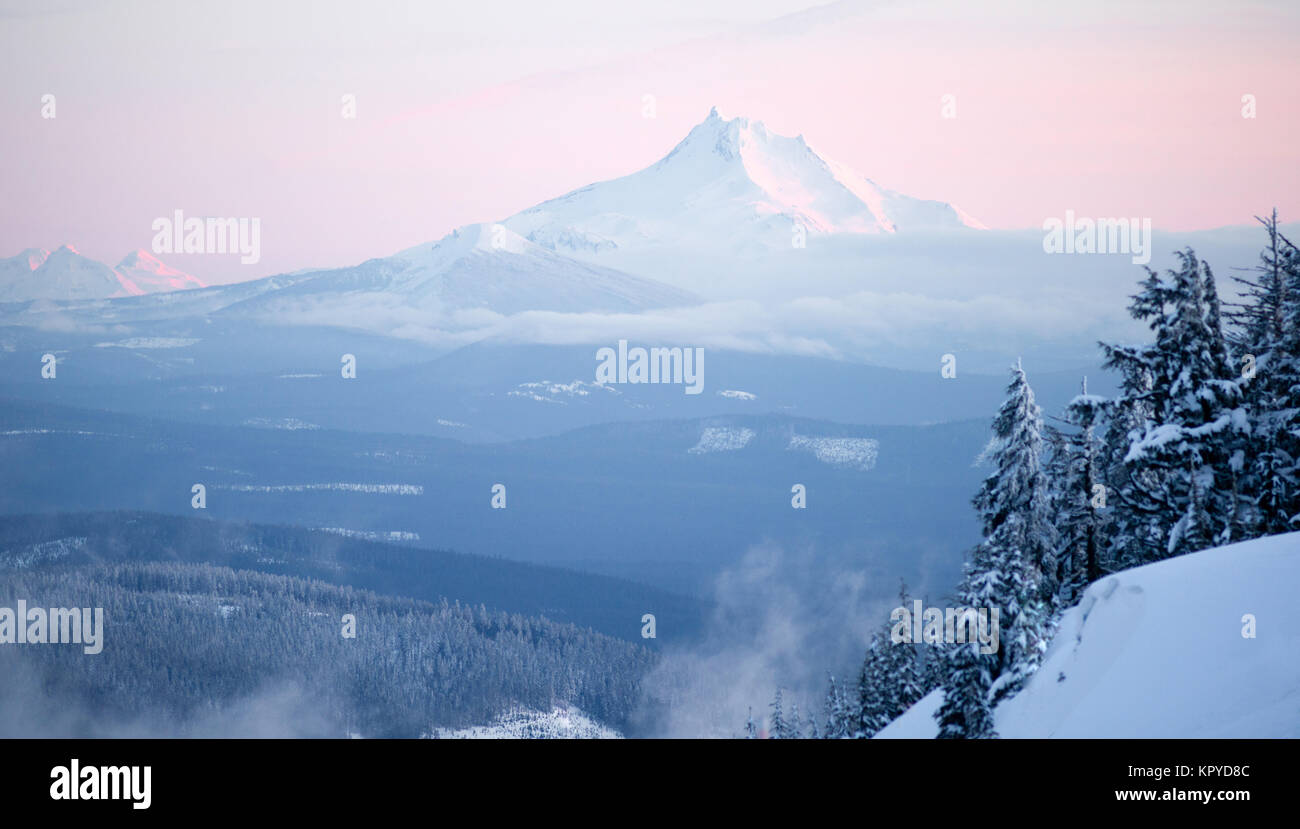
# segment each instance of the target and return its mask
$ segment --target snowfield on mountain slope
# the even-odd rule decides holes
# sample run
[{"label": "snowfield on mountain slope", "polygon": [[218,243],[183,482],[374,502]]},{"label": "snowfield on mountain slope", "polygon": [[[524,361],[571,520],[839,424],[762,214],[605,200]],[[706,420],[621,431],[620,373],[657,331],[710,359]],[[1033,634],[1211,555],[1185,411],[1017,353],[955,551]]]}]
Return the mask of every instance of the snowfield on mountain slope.
[{"label": "snowfield on mountain slope", "polygon": [[868,438],[838,438],[805,436],[796,434],[791,437],[788,450],[800,450],[812,453],[819,461],[834,466],[840,466],[865,471],[874,467],[878,456],[879,444],[877,440]]},{"label": "snowfield on mountain slope", "polygon": [[[483,323],[475,312],[508,315],[530,311],[635,313],[649,309],[694,305],[700,300],[688,291],[571,258],[532,243],[502,225],[478,224],[459,228],[435,243],[420,244],[385,258],[369,260],[356,266],[298,274],[281,287],[262,291],[229,306],[229,313],[275,320],[352,325],[386,331],[414,319],[454,328]],[[242,284],[229,287],[232,294],[248,289]],[[455,317],[467,312],[466,322]]]},{"label": "snowfield on mountain slope", "polygon": [[501,717],[490,725],[453,729],[439,729],[427,736],[437,739],[618,739],[622,737],[619,733],[596,722],[576,708],[558,707],[547,713],[524,709],[513,711]]},{"label": "snowfield on mountain slope", "polygon": [[[1289,533],[1206,550],[1115,574],[1090,586],[1081,604],[1067,611],[1039,670],[1019,694],[995,710],[996,731],[1003,738],[1055,737],[1074,738],[1300,738],[1300,605],[1294,594],[1300,582],[1300,533]],[[938,730],[932,713],[941,705],[942,691],[934,691],[875,736],[879,738],[933,738]],[[1248,613],[1255,619],[1255,638],[1243,636]]]},{"label": "snowfield on mountain slope", "polygon": [[205,284],[195,276],[170,267],[142,249],[138,249],[124,257],[114,270],[127,293],[136,295],[204,288]]}]

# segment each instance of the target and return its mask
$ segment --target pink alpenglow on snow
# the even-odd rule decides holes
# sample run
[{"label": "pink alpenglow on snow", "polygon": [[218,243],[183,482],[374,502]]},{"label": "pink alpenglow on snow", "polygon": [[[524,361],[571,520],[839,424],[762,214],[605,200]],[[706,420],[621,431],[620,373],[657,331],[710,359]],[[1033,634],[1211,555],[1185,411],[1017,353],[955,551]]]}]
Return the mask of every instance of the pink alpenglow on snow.
[{"label": "pink alpenglow on snow", "polygon": [[142,250],[127,255],[115,269],[83,255],[72,245],[66,244],[51,252],[41,249],[28,249],[12,257],[0,260],[0,302],[22,302],[36,300],[57,300],[72,301],[115,298],[206,287],[197,277],[170,267]]},{"label": "pink alpenglow on snow", "polygon": [[708,247],[720,240],[790,247],[792,234],[891,234],[903,232],[984,229],[984,225],[950,204],[907,196],[884,187],[840,163],[818,154],[801,136],[789,137],[770,132],[762,122],[740,117],[725,120],[715,107],[673,150],[652,166],[623,177],[590,185],[516,214],[504,223],[513,230],[544,246],[585,254],[678,244],[694,239]]},{"label": "pink alpenglow on snow", "polygon": [[115,269],[125,289],[132,294],[141,294],[172,291],[207,287],[197,277],[168,266],[149,253],[141,249],[137,249],[122,259]]}]

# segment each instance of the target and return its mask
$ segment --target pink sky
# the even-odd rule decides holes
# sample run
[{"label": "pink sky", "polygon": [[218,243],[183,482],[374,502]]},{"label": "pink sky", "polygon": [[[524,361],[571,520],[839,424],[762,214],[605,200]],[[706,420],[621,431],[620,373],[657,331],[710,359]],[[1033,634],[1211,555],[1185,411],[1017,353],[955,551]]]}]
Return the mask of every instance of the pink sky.
[{"label": "pink sky", "polygon": [[[1070,208],[1078,215],[1150,217],[1157,228],[1186,230],[1244,223],[1276,205],[1285,220],[1300,220],[1300,48],[1298,16],[1286,3],[1152,3],[1135,13],[1112,1],[1074,10],[1058,3],[844,2],[800,15],[796,0],[671,2],[650,4],[561,3],[544,8],[498,0],[470,10],[423,5],[336,3],[285,4],[63,4],[0,12],[3,198],[0,202],[0,256],[72,241],[84,254],[113,263],[131,249],[150,246],[152,220],[173,213],[261,218],[262,259],[243,267],[236,256],[166,256],[168,262],[215,283],[314,266],[343,266],[435,239],[462,223],[500,219],[546,198],[654,163],[716,104],[724,116],[746,115],[785,135],[802,133],[814,149],[908,195],[951,201],[992,228],[1032,228]],[[344,92],[357,96],[356,120],[339,115]],[[57,118],[41,118],[41,95],[56,94]],[[939,115],[944,94],[956,95],[957,119]],[[1257,118],[1241,117],[1243,94],[1256,96]],[[656,96],[656,118],[641,117],[644,94]]]}]

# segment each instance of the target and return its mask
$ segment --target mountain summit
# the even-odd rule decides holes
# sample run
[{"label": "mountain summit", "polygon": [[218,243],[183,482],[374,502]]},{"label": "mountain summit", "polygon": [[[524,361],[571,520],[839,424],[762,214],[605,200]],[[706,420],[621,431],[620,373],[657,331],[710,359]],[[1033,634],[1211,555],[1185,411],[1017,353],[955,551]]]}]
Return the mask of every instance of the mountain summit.
[{"label": "mountain summit", "polygon": [[593,184],[521,212],[504,221],[508,227],[541,246],[590,254],[619,249],[727,241],[788,246],[797,225],[810,234],[885,234],[985,227],[952,204],[909,197],[885,188],[849,168],[816,153],[801,136],[791,138],[771,132],[762,123],[744,118],[723,119],[715,107],[668,155],[650,167],[621,178]]},{"label": "mountain summit", "polygon": [[52,252],[36,249],[25,250],[15,256],[0,261],[0,302],[25,301],[35,299],[93,299],[127,295],[112,268],[82,255],[71,245],[65,244]]},{"label": "mountain summit", "polygon": [[115,269],[83,255],[72,245],[66,244],[52,252],[41,249],[27,249],[12,257],[0,259],[0,302],[17,302],[41,299],[58,300],[85,300],[113,298],[204,287],[202,282],[193,276],[170,267],[141,249],[127,255]]},{"label": "mountain summit", "polygon": [[141,249],[137,249],[122,259],[115,269],[120,281],[127,292],[133,294],[154,293],[205,287],[204,283],[193,275],[180,271],[165,264],[149,253]]}]

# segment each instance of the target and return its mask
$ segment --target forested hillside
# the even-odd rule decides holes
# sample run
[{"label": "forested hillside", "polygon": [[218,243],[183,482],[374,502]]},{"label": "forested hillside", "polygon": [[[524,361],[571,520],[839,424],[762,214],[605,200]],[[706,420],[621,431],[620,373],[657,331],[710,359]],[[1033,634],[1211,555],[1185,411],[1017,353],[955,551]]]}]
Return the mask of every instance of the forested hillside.
[{"label": "forested hillside", "polygon": [[[238,523],[137,512],[88,513],[0,516],[0,573],[35,565],[71,565],[157,561],[211,564],[278,575],[290,575],[392,595],[430,601],[449,600],[589,627],[609,635],[655,646],[659,641],[688,640],[700,630],[706,606],[697,600],[620,579],[509,560],[389,544],[292,527]],[[661,639],[641,639],[642,614],[655,613]]]},{"label": "forested hillside", "polygon": [[[6,736],[313,736],[418,737],[443,729],[485,724],[519,706],[548,711],[558,705],[575,707],[612,728],[624,728],[637,698],[638,680],[656,657],[646,648],[571,625],[446,602],[432,603],[391,597],[314,580],[191,563],[138,561],[72,566],[28,561],[24,570],[10,569],[0,580],[0,605],[11,607],[21,598],[31,607],[103,607],[105,619],[103,652],[88,656],[78,644],[0,648],[0,696],[6,701],[0,732]],[[355,637],[346,637],[345,615],[355,616]]]}]

